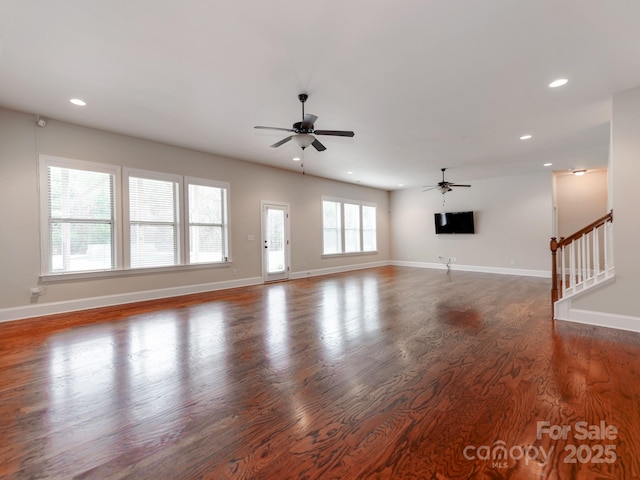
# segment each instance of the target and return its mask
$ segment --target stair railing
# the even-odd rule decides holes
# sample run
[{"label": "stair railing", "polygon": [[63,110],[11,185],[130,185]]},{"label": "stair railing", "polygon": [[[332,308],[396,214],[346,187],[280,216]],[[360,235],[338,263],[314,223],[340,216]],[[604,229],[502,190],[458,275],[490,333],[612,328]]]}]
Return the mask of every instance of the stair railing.
[{"label": "stair railing", "polygon": [[553,313],[554,303],[561,298],[576,294],[601,282],[613,276],[613,210],[607,214],[568,237],[561,237],[559,241],[555,236],[551,238],[550,246],[552,255],[552,287],[551,296]]}]

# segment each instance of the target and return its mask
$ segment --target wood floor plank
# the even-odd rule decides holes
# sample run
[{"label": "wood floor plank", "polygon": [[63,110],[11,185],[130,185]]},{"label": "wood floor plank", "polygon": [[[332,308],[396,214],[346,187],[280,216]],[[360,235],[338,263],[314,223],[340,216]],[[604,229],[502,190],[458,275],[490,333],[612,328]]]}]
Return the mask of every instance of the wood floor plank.
[{"label": "wood floor plank", "polygon": [[[155,479],[583,479],[640,479],[640,334],[551,321],[548,279],[391,267],[368,270],[5,323],[0,325],[0,478]],[[600,439],[602,426],[618,431]],[[561,428],[569,429],[564,437],[552,435]],[[592,438],[580,436],[588,428]]]}]

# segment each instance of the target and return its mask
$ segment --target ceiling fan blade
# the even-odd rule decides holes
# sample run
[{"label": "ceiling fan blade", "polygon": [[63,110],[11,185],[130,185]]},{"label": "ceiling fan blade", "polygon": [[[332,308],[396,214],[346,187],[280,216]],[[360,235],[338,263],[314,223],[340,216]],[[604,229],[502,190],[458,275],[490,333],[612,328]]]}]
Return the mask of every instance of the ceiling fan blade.
[{"label": "ceiling fan blade", "polygon": [[465,184],[460,184],[450,183],[449,186],[452,187],[471,187],[471,185]]},{"label": "ceiling fan blade", "polygon": [[313,134],[320,135],[343,136],[344,137],[352,137],[355,135],[353,131],[331,130],[315,130]]},{"label": "ceiling fan blade", "polygon": [[422,191],[425,192],[440,188],[439,186],[424,186]]},{"label": "ceiling fan blade", "polygon": [[326,148],[319,140],[315,139],[312,143],[312,144],[317,151],[322,151],[326,150]]},{"label": "ceiling fan blade", "polygon": [[273,148],[274,148],[278,147],[291,140],[292,136],[288,136],[290,137],[287,137],[278,142],[277,142],[270,146]]},{"label": "ceiling fan blade", "polygon": [[303,120],[300,124],[300,128],[309,130],[312,129],[314,124],[318,117],[314,115],[310,114],[305,114]]},{"label": "ceiling fan blade", "polygon": [[258,129],[278,130],[281,131],[294,132],[294,130],[289,128],[274,127],[262,126],[256,126],[253,128]]}]

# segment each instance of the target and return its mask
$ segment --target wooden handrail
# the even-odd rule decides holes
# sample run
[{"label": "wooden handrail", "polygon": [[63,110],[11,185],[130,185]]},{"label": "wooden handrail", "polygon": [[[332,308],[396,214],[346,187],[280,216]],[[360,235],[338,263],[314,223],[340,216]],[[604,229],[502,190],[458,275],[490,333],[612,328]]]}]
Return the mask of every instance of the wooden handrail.
[{"label": "wooden handrail", "polygon": [[[563,237],[559,240],[555,237],[551,237],[550,246],[552,257],[552,289],[551,294],[552,318],[554,318],[554,304],[559,298],[557,263],[557,250],[563,248],[584,235],[601,226],[608,222],[613,222],[613,209],[609,213],[567,237]],[[564,282],[564,278],[559,281]]]},{"label": "wooden handrail", "polygon": [[586,233],[602,225],[608,221],[613,221],[613,209],[609,213],[595,221],[578,231],[568,237],[564,237],[560,239],[557,243],[557,248],[561,248],[569,244],[576,239],[581,237]]}]

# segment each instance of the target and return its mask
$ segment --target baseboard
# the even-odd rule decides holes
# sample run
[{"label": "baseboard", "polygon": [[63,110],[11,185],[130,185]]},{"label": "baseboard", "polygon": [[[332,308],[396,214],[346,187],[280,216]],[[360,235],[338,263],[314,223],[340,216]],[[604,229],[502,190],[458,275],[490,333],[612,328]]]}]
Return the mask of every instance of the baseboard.
[{"label": "baseboard", "polygon": [[[526,276],[544,278],[551,278],[551,272],[544,270],[522,269],[482,266],[451,264],[449,268],[454,271],[463,271],[509,275]],[[443,269],[447,269],[446,264],[440,263],[419,262],[411,261],[392,261],[391,264],[397,266],[404,266],[420,268]]]},{"label": "baseboard", "polygon": [[312,277],[352,271],[387,266],[392,264],[388,261],[379,261],[377,262],[372,262],[360,264],[356,264],[318,269],[295,272],[290,273],[289,278],[292,280]]},{"label": "baseboard", "polygon": [[254,277],[229,281],[184,286],[111,295],[55,302],[0,309],[0,322],[16,320],[35,317],[117,305],[188,295],[260,284],[264,283],[262,277]]},{"label": "baseboard", "polygon": [[602,327],[613,328],[627,331],[640,332],[640,318],[636,317],[616,314],[575,309],[570,308],[562,312],[556,312],[555,320],[566,321]]},{"label": "baseboard", "polygon": [[617,329],[636,332],[640,332],[640,317],[593,311],[573,308],[573,300],[581,297],[615,281],[614,269],[611,269],[612,276],[600,282],[594,286],[578,292],[570,296],[564,297],[554,303],[554,319],[557,320]]},{"label": "baseboard", "polygon": [[[104,296],[94,297],[64,301],[30,305],[0,309],[0,322],[25,319],[41,316],[105,307],[180,296],[262,284],[264,283],[262,277],[254,277],[229,281],[184,286]],[[298,279],[390,265],[389,261],[381,261],[354,265],[334,267],[291,273],[290,279]]]},{"label": "baseboard", "polygon": [[[35,317],[138,302],[186,295],[261,284],[263,283],[262,277],[253,277],[244,279],[168,288],[71,300],[30,305],[0,309],[0,322],[16,320]],[[422,268],[447,269],[446,265],[439,263],[395,261],[380,261],[295,272],[289,274],[292,280],[392,265]],[[458,265],[452,265],[451,270],[543,277],[550,278],[550,273],[544,271]]]}]

